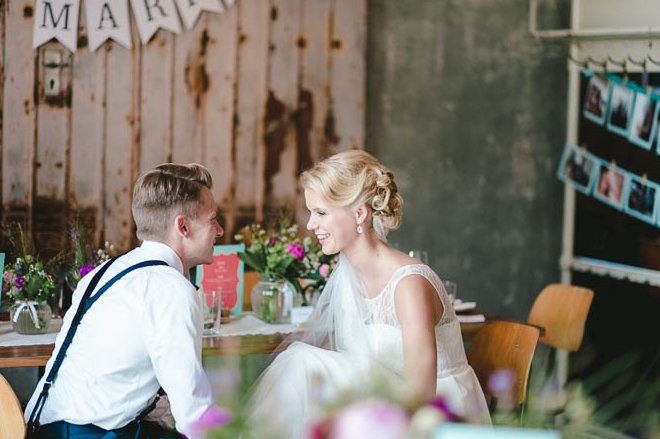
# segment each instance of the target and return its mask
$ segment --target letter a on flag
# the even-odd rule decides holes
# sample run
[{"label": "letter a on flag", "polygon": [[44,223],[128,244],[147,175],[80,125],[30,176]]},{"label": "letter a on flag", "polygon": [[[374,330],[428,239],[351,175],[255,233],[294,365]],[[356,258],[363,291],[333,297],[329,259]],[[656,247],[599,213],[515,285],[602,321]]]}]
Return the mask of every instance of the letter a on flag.
[{"label": "letter a on flag", "polygon": [[90,50],[94,51],[107,40],[111,38],[125,47],[129,49],[132,47],[128,5],[128,0],[86,0],[85,5],[87,30],[90,43]]},{"label": "letter a on flag", "polygon": [[56,39],[70,51],[75,53],[78,25],[80,0],[36,0],[35,9],[33,40],[33,47],[35,49],[54,38]]},{"label": "letter a on flag", "polygon": [[160,27],[174,33],[180,33],[181,28],[176,9],[173,0],[131,0],[131,3],[140,36],[141,42],[146,44]]},{"label": "letter a on flag", "polygon": [[191,29],[194,25],[202,11],[218,12],[223,12],[224,9],[219,0],[175,0],[180,14],[187,29]]}]

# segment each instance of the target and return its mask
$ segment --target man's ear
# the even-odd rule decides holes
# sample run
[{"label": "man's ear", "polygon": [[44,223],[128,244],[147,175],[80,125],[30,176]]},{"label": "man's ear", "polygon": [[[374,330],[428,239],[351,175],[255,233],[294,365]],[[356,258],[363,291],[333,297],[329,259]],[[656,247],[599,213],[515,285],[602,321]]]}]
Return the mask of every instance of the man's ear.
[{"label": "man's ear", "polygon": [[189,218],[183,215],[177,215],[174,220],[174,227],[176,234],[186,238],[190,236],[190,223]]}]

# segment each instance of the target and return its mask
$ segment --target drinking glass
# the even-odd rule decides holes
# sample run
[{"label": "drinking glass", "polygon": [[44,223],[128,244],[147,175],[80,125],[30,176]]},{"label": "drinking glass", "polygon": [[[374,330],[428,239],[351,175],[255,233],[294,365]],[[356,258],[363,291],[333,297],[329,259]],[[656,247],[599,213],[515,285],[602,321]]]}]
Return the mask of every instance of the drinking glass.
[{"label": "drinking glass", "polygon": [[411,257],[416,258],[422,261],[422,263],[427,264],[428,264],[428,255],[426,251],[418,249],[408,250],[408,255]]},{"label": "drinking glass", "polygon": [[457,284],[455,281],[449,280],[442,280],[443,284],[446,291],[451,300],[452,304],[456,299],[457,293]]},{"label": "drinking glass", "polygon": [[204,291],[204,335],[218,335],[219,333],[221,311],[221,291],[218,289],[212,289],[214,290]]}]

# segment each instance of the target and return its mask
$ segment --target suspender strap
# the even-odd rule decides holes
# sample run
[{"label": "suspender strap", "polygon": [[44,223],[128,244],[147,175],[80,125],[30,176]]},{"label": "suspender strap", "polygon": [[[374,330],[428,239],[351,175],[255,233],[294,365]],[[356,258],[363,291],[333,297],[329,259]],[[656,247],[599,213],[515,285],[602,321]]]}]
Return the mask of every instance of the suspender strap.
[{"label": "suspender strap", "polygon": [[102,286],[93,297],[92,294],[103,275],[112,264],[116,261],[117,257],[110,260],[99,269],[90,282],[82,297],[65,338],[58,352],[55,360],[44,383],[43,388],[36,402],[28,421],[28,431],[32,431],[39,426],[39,419],[47,398],[49,390],[55,379],[69,347],[77,330],[78,326],[84,315],[95,302],[113,285],[120,279],[132,271],[141,268],[150,266],[167,265],[164,261],[158,260],[149,260],[135,264],[125,269],[116,275]]}]

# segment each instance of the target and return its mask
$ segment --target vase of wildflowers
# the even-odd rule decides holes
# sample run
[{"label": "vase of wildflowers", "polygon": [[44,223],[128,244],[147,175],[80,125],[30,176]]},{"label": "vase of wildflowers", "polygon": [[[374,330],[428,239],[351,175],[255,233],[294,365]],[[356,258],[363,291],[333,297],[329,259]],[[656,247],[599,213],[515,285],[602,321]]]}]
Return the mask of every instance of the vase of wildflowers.
[{"label": "vase of wildflowers", "polygon": [[11,323],[15,331],[22,334],[38,334],[48,332],[52,315],[51,309],[47,301],[56,291],[56,287],[53,277],[44,263],[40,261],[33,244],[20,224],[10,224],[3,227],[3,233],[7,239],[12,249],[13,254],[17,255],[14,262],[6,266],[2,278],[2,293],[11,304],[9,310]]},{"label": "vase of wildflowers", "polygon": [[69,228],[70,244],[71,247],[69,253],[71,257],[65,279],[71,291],[75,290],[79,281],[86,275],[93,270],[100,264],[109,259],[109,255],[114,252],[114,246],[107,241],[104,243],[104,247],[98,248],[92,244],[92,235],[90,230],[77,222]]}]

